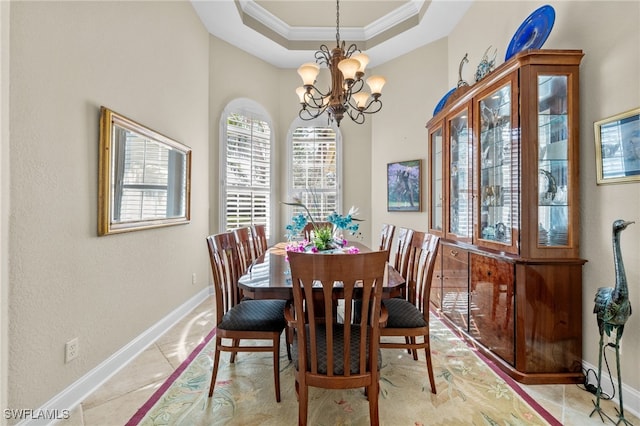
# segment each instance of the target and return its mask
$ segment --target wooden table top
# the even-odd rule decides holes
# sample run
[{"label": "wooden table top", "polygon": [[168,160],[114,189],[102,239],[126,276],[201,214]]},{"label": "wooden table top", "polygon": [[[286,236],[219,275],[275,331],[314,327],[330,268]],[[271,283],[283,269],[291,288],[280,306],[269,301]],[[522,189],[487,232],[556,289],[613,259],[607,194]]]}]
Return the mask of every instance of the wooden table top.
[{"label": "wooden table top", "polygon": [[[286,259],[286,242],[281,242],[270,248],[261,256],[254,261],[248,271],[239,280],[239,285],[245,296],[255,299],[292,299],[292,281],[288,263]],[[387,285],[383,289],[383,297],[394,297],[399,295],[405,283],[404,279],[396,269],[389,265],[389,277]],[[349,245],[357,247],[362,252],[370,252],[370,248],[358,242],[350,242]]]}]

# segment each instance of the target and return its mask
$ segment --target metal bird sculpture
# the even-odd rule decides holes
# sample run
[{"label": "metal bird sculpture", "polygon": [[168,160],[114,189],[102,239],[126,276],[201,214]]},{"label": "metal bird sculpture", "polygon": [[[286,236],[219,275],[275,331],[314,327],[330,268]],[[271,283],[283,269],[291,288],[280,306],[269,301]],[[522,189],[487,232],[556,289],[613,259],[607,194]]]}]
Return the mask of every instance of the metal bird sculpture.
[{"label": "metal bird sculpture", "polygon": [[627,281],[620,246],[620,234],[634,221],[625,221],[619,219],[613,222],[613,254],[616,279],[614,287],[602,287],[597,290],[593,313],[596,314],[600,336],[599,349],[600,347],[598,370],[595,409],[591,412],[590,418],[596,411],[604,423],[603,413],[600,406],[601,392],[601,380],[604,334],[611,337],[611,332],[615,330],[616,334],[615,346],[620,408],[618,412],[618,424],[623,423],[627,425],[632,425],[624,417],[623,399],[621,389],[622,379],[621,379],[619,347],[625,324],[632,312],[630,302]]}]

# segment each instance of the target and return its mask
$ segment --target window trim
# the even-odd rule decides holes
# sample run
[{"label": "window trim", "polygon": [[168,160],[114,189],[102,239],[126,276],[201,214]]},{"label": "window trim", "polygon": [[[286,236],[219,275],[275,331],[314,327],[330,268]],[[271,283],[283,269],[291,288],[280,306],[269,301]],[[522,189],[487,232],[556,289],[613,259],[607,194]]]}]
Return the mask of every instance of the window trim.
[{"label": "window trim", "polygon": [[251,117],[254,119],[261,120],[267,123],[270,129],[270,142],[271,152],[269,164],[271,177],[269,187],[269,191],[271,195],[268,208],[270,212],[269,219],[269,227],[268,244],[272,244],[273,237],[276,233],[274,208],[275,204],[274,188],[277,178],[274,165],[277,150],[275,144],[275,133],[273,121],[265,108],[257,102],[247,98],[238,98],[229,102],[225,107],[221,115],[219,127],[219,207],[218,209],[219,213],[218,226],[220,230],[225,230],[227,225],[226,216],[226,198],[227,194],[226,177],[227,149],[227,120],[231,114],[236,113]]}]

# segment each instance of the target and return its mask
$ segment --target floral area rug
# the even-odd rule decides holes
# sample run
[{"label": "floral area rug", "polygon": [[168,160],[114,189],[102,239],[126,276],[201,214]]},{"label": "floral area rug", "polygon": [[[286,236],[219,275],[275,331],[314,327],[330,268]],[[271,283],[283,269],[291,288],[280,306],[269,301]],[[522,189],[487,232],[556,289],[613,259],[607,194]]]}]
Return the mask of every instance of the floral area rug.
[{"label": "floral area rug", "polygon": [[[382,350],[381,390],[379,404],[380,422],[384,425],[558,425],[561,424],[523,392],[515,382],[492,366],[459,338],[437,318],[431,315],[431,342],[437,393],[431,395],[424,354],[416,362],[406,351],[389,349]],[[229,364],[229,354],[222,353],[214,396],[209,400],[208,393],[214,347],[214,330],[175,373],[131,419],[127,425],[297,425],[298,406],[294,386],[294,368],[287,358],[284,343],[281,352],[281,403],[275,401],[271,354],[267,353],[239,353],[234,364]],[[310,388],[308,425],[369,425],[368,403],[362,389],[344,390],[327,390]]]}]

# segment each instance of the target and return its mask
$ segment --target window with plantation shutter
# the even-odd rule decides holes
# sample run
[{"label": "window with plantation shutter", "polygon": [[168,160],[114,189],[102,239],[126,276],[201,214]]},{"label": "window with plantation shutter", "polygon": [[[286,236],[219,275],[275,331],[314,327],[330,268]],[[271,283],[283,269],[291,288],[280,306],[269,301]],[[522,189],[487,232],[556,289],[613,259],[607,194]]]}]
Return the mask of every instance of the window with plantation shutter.
[{"label": "window with plantation shutter", "polygon": [[223,185],[222,195],[222,229],[228,230],[255,225],[265,225],[265,231],[268,239],[270,234],[271,172],[271,158],[272,142],[271,127],[267,119],[253,108],[246,108],[240,105],[235,108],[232,102],[222,122],[225,134],[222,150],[221,181]]},{"label": "window with plantation shutter", "polygon": [[[338,134],[334,128],[330,127],[311,126],[305,127],[293,127],[289,147],[289,195],[294,196],[299,196],[308,209],[315,220],[324,221],[331,212],[340,211],[340,180]],[[305,211],[299,207],[293,207],[293,215]]]}]

